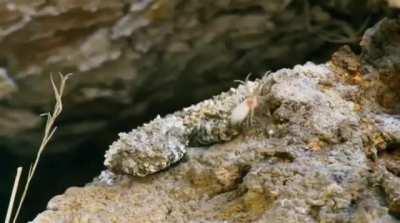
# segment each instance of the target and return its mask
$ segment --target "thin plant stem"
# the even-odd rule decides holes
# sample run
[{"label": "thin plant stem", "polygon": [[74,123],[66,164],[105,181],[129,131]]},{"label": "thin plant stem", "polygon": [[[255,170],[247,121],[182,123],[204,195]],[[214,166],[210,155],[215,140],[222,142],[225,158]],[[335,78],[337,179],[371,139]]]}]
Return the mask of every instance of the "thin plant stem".
[{"label": "thin plant stem", "polygon": [[67,79],[71,76],[71,74],[65,75],[59,74],[60,78],[60,85],[57,89],[57,87],[52,76],[50,76],[53,90],[56,101],[53,111],[53,113],[45,113],[40,116],[46,116],[47,118],[43,137],[34,161],[30,166],[27,178],[24,189],[21,196],[18,207],[13,220],[13,223],[16,223],[19,214],[27,193],[29,189],[31,181],[33,178],[40,159],[42,154],[48,143],[54,134],[57,128],[53,125],[55,121],[62,111],[62,97]]},{"label": "thin plant stem", "polygon": [[5,223],[9,223],[11,218],[12,212],[13,206],[14,208],[15,197],[18,190],[19,183],[20,177],[21,179],[22,167],[18,167],[17,170],[17,172],[14,180],[14,184],[13,186],[11,195],[8,207],[6,216]]}]

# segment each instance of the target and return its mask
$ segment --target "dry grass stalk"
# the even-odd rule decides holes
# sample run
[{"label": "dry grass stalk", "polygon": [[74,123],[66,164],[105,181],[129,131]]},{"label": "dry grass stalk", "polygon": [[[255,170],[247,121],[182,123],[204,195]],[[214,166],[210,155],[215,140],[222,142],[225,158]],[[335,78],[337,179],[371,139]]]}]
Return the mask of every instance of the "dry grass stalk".
[{"label": "dry grass stalk", "polygon": [[22,167],[18,167],[17,169],[17,173],[14,181],[14,185],[13,186],[11,195],[8,207],[5,222],[8,223],[10,222],[13,206],[14,206],[15,198],[17,192],[22,171]]},{"label": "dry grass stalk", "polygon": [[[62,97],[67,79],[69,78],[71,74],[65,75],[59,74],[60,78],[60,85],[57,87],[52,76],[51,77],[51,82],[53,89],[56,101],[53,111],[53,113],[47,113],[40,115],[47,117],[44,134],[39,148],[34,161],[30,166],[25,186],[19,201],[18,207],[13,219],[13,223],[16,223],[19,214],[27,193],[29,189],[31,181],[33,178],[40,159],[42,154],[46,147],[48,143],[54,134],[57,128],[54,124],[57,118],[61,113],[63,108],[62,103]],[[14,206],[15,194],[17,190],[22,169],[20,166],[17,170],[17,176],[14,185],[13,190],[10,201],[6,219],[5,223],[9,223],[11,218],[13,206]]]}]

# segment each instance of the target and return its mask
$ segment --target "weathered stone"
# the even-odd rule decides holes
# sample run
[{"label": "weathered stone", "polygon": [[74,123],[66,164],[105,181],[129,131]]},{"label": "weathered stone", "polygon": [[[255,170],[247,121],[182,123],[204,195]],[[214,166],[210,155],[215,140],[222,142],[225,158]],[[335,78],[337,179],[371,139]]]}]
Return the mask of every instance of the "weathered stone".
[{"label": "weathered stone", "polygon": [[[260,104],[254,111],[254,123],[249,126],[244,123],[237,130],[239,134],[228,140],[215,141],[213,145],[198,147],[180,143],[184,148],[179,151],[187,151],[184,160],[164,171],[142,178],[120,175],[105,171],[89,185],[81,188],[72,188],[49,201],[48,210],[37,216],[33,222],[79,222],[85,221],[152,222],[329,222],[398,222],[392,214],[396,214],[398,209],[397,195],[400,190],[389,179],[398,181],[397,176],[385,177],[369,158],[366,147],[377,146],[371,138],[374,133],[387,134],[394,128],[384,126],[387,120],[394,118],[390,113],[382,116],[385,120],[376,127],[373,117],[376,99],[367,97],[368,88],[350,82],[330,63],[318,65],[309,63],[290,69],[281,69],[253,82],[246,82],[237,89],[219,95],[211,99],[152,122],[121,136],[108,152],[106,163],[115,162],[111,167],[117,167],[118,172],[137,175],[129,163],[148,166],[157,165],[167,156],[140,156],[144,154],[161,154],[159,148],[167,152],[167,147],[161,146],[171,138],[169,134],[162,134],[158,129],[172,130],[176,124],[189,133],[197,123],[207,122],[207,116],[200,116],[206,107],[211,117],[223,122],[233,108],[248,96],[249,89],[258,85],[266,87],[259,92]],[[387,194],[388,206],[381,202],[382,195],[376,191],[375,185],[381,185]],[[113,157],[114,152],[122,154],[127,144],[126,152],[139,153],[122,159]],[[371,109],[358,110],[359,102],[371,105]],[[143,143],[152,141],[153,137],[162,143],[152,145]],[[349,92],[356,92],[357,97],[348,97]],[[174,118],[181,118],[173,125],[169,125]],[[383,138],[388,144],[391,139]],[[373,128],[367,127],[366,123],[371,124]],[[142,138],[136,137],[145,133]],[[227,125],[227,129],[235,127]]]},{"label": "weathered stone", "polygon": [[[232,81],[249,72],[257,74],[263,72],[267,65],[273,68],[302,63],[311,55],[320,54],[320,46],[326,46],[328,42],[355,42],[360,34],[357,30],[362,26],[362,21],[372,13],[383,14],[390,11],[383,1],[369,1],[365,4],[356,4],[352,1],[247,1],[237,0],[197,1],[165,0],[125,1],[88,1],[60,0],[52,1],[37,0],[33,1],[0,1],[0,65],[14,82],[15,88],[11,95],[9,90],[0,88],[0,95],[10,95],[1,99],[4,110],[17,110],[22,113],[39,114],[46,111],[52,101],[51,91],[48,85],[48,73],[75,73],[75,78],[69,83],[65,98],[70,110],[64,113],[62,122],[68,123],[71,128],[61,128],[57,142],[65,148],[75,148],[70,139],[75,133],[70,129],[82,129],[86,137],[91,137],[100,130],[95,124],[81,128],[82,121],[100,116],[102,120],[95,121],[113,125],[107,117],[121,117],[122,122],[145,116],[163,101],[176,109],[184,103],[202,100],[229,86]],[[19,141],[19,146],[10,146],[11,150],[24,150],[40,140],[36,135],[38,125],[29,127],[17,122],[15,128],[26,136],[24,140],[0,133],[0,137],[8,141]],[[183,92],[186,96],[185,101],[175,99]],[[101,109],[104,104],[110,105],[115,109]],[[7,124],[0,122],[0,128],[6,128]],[[54,147],[48,151],[61,151]],[[93,112],[93,106],[100,107]]]},{"label": "weathered stone", "polygon": [[[52,72],[75,72],[75,77],[68,86],[65,97],[66,106],[56,144],[48,152],[56,152],[73,149],[90,137],[113,136],[117,123],[127,129],[133,128],[153,110],[166,112],[208,97],[231,86],[231,81],[251,72],[257,74],[269,69],[291,66],[311,59],[324,60],[336,43],[357,43],[368,17],[377,18],[391,13],[384,1],[369,0],[365,2],[343,0],[305,1],[245,1],[241,0],[191,1],[172,0],[114,1],[35,0],[31,1],[0,1],[0,65],[7,73],[5,90],[0,88],[2,117],[0,121],[0,140],[13,152],[26,152],[38,141],[39,113],[47,111],[52,98],[47,75]],[[299,143],[306,153],[323,153],[327,150],[337,152],[341,162],[345,159],[376,157],[393,139],[394,129],[376,125],[375,112],[385,118],[382,123],[392,122],[399,111],[399,75],[378,73],[380,80],[371,73],[365,74],[358,65],[386,69],[396,63],[393,54],[377,66],[367,53],[361,64],[357,56],[339,58],[330,68],[310,64],[296,68],[298,75],[280,71],[280,75],[290,74],[288,80],[273,74],[279,83],[267,79],[265,90],[255,111],[254,124],[237,129],[229,125],[229,113],[249,94],[232,94],[229,100],[213,100],[196,107],[197,111],[180,112],[179,119],[184,117],[185,129],[190,132],[187,146],[185,136],[178,155],[171,159],[169,147],[160,146],[162,156],[150,162],[151,168],[141,165],[154,157],[150,147],[127,149],[144,155],[144,161],[128,155],[113,159],[111,169],[135,175],[137,166],[139,175],[149,174],[164,169],[183,157],[191,166],[184,176],[161,173],[169,176],[167,183],[181,179],[178,183],[195,185],[196,189],[173,184],[180,200],[165,198],[165,184],[145,186],[159,196],[139,195],[125,196],[132,191],[119,191],[121,197],[138,200],[160,197],[159,206],[144,207],[127,217],[139,221],[182,221],[196,219],[200,221],[265,221],[264,214],[274,219],[303,219],[317,222],[319,218],[364,222],[391,221],[386,208],[361,180],[365,162],[356,167],[327,159],[335,164],[348,167],[366,192],[355,192],[346,185],[328,180],[320,185],[329,185],[329,189],[310,189],[303,181],[324,179],[312,176],[315,170],[302,164],[302,154],[297,154]],[[289,204],[276,191],[246,182],[246,174],[255,172],[252,158],[247,158],[236,147],[224,148],[226,144],[246,136],[256,136],[264,140],[277,140],[275,149],[250,155],[263,157],[269,163],[264,178],[275,180],[275,175],[268,176],[273,162],[297,163],[283,170],[283,181],[298,183],[312,193],[323,190],[328,194],[338,194],[338,208],[328,199],[314,199],[310,205],[300,206],[304,201],[288,195]],[[88,202],[87,207],[95,212],[122,210],[116,218],[120,222],[132,206],[122,206],[124,200],[114,202],[107,193],[95,193],[92,198],[80,194],[76,204]],[[209,159],[195,158],[212,152],[216,144],[221,144],[224,159],[235,161],[209,165]],[[121,179],[137,182],[128,177],[116,176],[106,172],[99,182],[92,183],[95,188],[109,185],[117,187]],[[390,47],[380,49],[371,44],[362,46],[380,53],[396,54],[396,43],[378,42]],[[85,215],[87,209],[82,209],[82,215],[76,215],[76,209],[60,219],[83,221],[94,216]],[[285,86],[310,90],[310,94],[287,95],[280,93]],[[212,198],[210,204],[192,194],[201,192]],[[311,157],[310,166],[320,168],[314,161],[325,163],[326,159]],[[55,216],[62,210],[58,202],[51,202]],[[299,179],[298,168],[309,171],[311,175]],[[358,207],[348,208],[350,190],[352,195]],[[339,147],[350,139],[357,141],[353,146],[343,145],[343,151],[332,146]],[[210,115],[201,112],[207,105],[213,111],[219,111]],[[331,176],[333,171],[329,164],[324,176]],[[203,146],[210,150],[193,150],[192,146]],[[212,102],[228,103],[219,107]],[[122,160],[135,165],[121,165]],[[98,222],[104,215],[92,218]],[[314,106],[313,101],[320,101],[318,107]],[[364,144],[360,153],[360,138]],[[282,183],[284,190],[292,188]],[[275,202],[283,202],[282,209]],[[278,140],[287,137],[287,143]],[[312,78],[304,73],[316,74]],[[182,155],[188,150],[187,157]]]},{"label": "weathered stone", "polygon": [[388,207],[390,212],[395,215],[398,216],[400,215],[400,189],[399,191],[400,185],[400,181],[399,177],[394,175],[388,171],[384,170],[382,170],[382,186],[387,198],[386,199],[389,205]]},{"label": "weathered stone", "polygon": [[391,7],[400,8],[400,1],[398,0],[387,0],[387,1]]},{"label": "weathered stone", "polygon": [[9,75],[7,73],[5,69],[0,68],[0,99],[5,97],[10,96],[11,93],[17,90],[16,86],[14,81],[10,79]]},{"label": "weathered stone", "polygon": [[373,27],[367,30],[362,39],[361,44],[363,51],[361,57],[367,63],[375,67],[382,74],[392,73],[400,71],[400,33],[399,35],[400,27],[400,19],[391,19],[385,18]]}]

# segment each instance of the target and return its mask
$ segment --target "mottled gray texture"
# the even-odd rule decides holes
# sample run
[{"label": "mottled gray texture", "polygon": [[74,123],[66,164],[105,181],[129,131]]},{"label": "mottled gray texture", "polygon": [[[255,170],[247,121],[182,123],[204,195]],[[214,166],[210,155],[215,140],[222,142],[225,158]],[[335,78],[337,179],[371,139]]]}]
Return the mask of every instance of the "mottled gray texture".
[{"label": "mottled gray texture", "polygon": [[[184,160],[161,172],[142,178],[116,174],[110,171],[105,171],[91,183],[81,188],[70,188],[63,195],[57,196],[50,201],[47,210],[36,217],[34,223],[99,221],[112,222],[265,222],[273,223],[290,222],[304,223],[329,222],[343,222],[356,223],[374,222],[394,223],[400,221],[393,216],[398,212],[399,176],[384,171],[390,169],[382,154],[391,152],[384,145],[389,145],[392,141],[387,135],[392,127],[386,128],[385,123],[390,126],[394,116],[379,105],[379,98],[369,96],[370,90],[364,81],[383,84],[379,78],[361,81],[356,83],[351,81],[355,75],[343,73],[346,67],[338,67],[332,63],[318,65],[308,63],[291,69],[281,69],[254,82],[250,82],[198,104],[147,124],[121,136],[108,153],[106,163],[112,161],[118,172],[132,173],[131,169],[140,162],[159,167],[160,159],[139,160],[135,156],[114,159],[111,154],[124,150],[151,154],[164,153],[167,148],[156,145],[143,144],[148,137],[158,138],[165,143],[169,137],[163,138],[158,130],[146,132],[152,125],[164,123],[167,132],[184,123],[184,130],[194,131],[194,126],[208,126],[209,121],[213,124],[229,120],[229,112],[246,98],[251,90],[260,83],[265,87],[259,92],[260,104],[254,111],[255,122],[251,125],[242,125],[234,130],[238,132],[228,138],[214,137],[212,145],[193,147],[190,143],[185,146],[186,154]],[[220,131],[201,131],[207,136],[219,135]],[[233,126],[216,124],[225,132]],[[372,118],[381,113],[379,125]],[[370,156],[370,150],[381,151],[374,157]],[[170,124],[174,117],[178,119],[177,124]],[[146,133],[143,138],[136,137]]]},{"label": "mottled gray texture", "polygon": [[190,133],[190,146],[202,146],[229,141],[239,134],[240,125],[238,126],[232,126],[231,121],[231,113],[233,109],[247,98],[251,96],[253,91],[258,85],[262,85],[261,81],[255,82],[248,81],[238,86],[236,89],[232,88],[228,91],[190,107],[184,108],[182,112],[177,112],[176,115],[183,116],[186,125]]},{"label": "mottled gray texture", "polygon": [[119,133],[120,139],[113,143],[105,155],[105,165],[115,171],[136,176],[145,176],[157,172],[166,168],[180,160],[185,153],[188,145],[193,146],[210,145],[231,140],[239,134],[240,126],[231,126],[230,121],[231,110],[238,104],[251,94],[258,84],[253,82],[247,82],[237,88],[210,99],[177,112],[162,119],[159,117],[151,122],[131,131],[128,133]]},{"label": "mottled gray texture", "polygon": [[400,185],[400,181],[399,177],[393,174],[387,170],[383,168],[380,169],[382,175],[377,177],[382,177],[382,187],[387,196],[388,207],[390,212],[396,215],[400,214],[400,189],[399,191]]},{"label": "mottled gray texture", "polygon": [[361,44],[363,51],[361,57],[367,63],[374,66],[381,73],[391,73],[400,71],[400,32],[400,19],[391,19],[385,18],[377,24],[371,28],[367,30],[362,39]]},{"label": "mottled gray texture", "polygon": [[380,130],[381,131],[389,137],[396,143],[400,143],[400,116],[376,115],[374,118],[376,122],[376,124]]},{"label": "mottled gray texture", "polygon": [[168,167],[182,158],[186,151],[186,147],[188,143],[188,132],[183,123],[183,120],[174,116],[169,116],[162,119],[159,117],[147,124],[139,128],[128,133],[119,133],[119,140],[115,141],[105,155],[105,165],[117,172],[140,176],[145,176],[149,174],[157,172]]}]

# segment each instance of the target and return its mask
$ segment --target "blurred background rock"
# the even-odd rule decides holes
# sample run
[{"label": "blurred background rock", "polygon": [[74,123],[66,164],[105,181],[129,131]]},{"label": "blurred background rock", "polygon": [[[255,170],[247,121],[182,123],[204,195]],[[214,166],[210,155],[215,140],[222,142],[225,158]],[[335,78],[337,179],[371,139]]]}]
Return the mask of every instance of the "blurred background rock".
[{"label": "blurred background rock", "polygon": [[234,85],[233,80],[243,79],[250,73],[257,77],[266,71],[301,64],[307,61],[324,62],[340,45],[349,44],[357,51],[360,38],[364,30],[383,17],[395,15],[399,2],[395,0],[233,0],[116,0],[112,1],[86,0],[26,0],[0,1],[0,167],[1,171],[0,200],[0,215],[4,215],[16,167],[22,165],[28,167],[38,146],[44,124],[39,115],[50,110],[54,100],[49,82],[49,75],[58,72],[75,74],[68,84],[64,100],[65,109],[58,124],[59,130],[43,157],[30,194],[23,210],[21,221],[29,220],[44,208],[49,198],[64,191],[69,185],[80,185],[89,181],[103,169],[102,163],[104,152],[120,131],[127,131],[159,114],[163,115],[207,98]]}]

